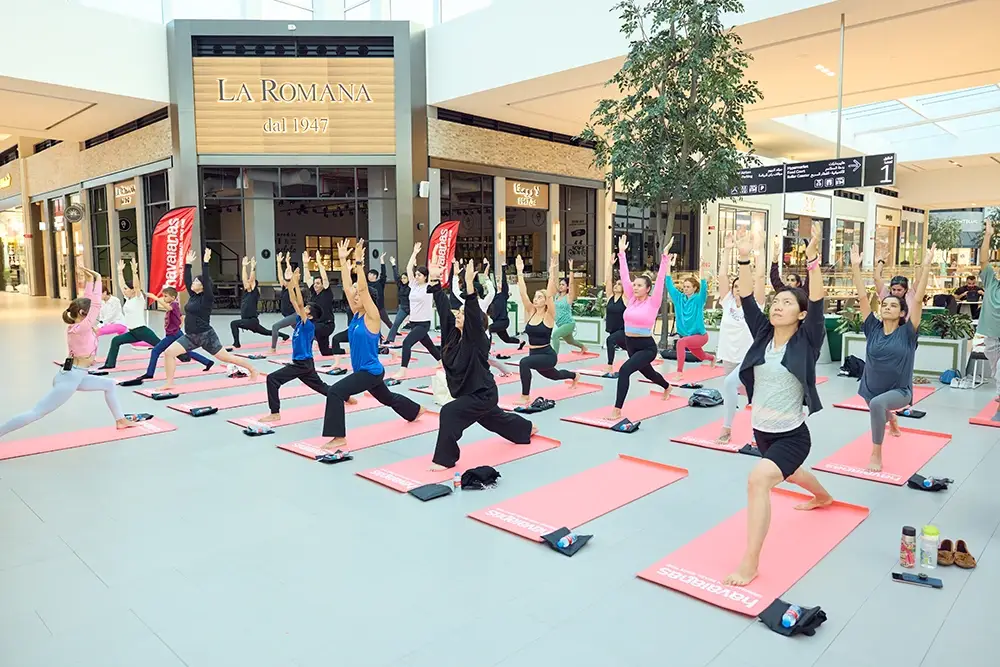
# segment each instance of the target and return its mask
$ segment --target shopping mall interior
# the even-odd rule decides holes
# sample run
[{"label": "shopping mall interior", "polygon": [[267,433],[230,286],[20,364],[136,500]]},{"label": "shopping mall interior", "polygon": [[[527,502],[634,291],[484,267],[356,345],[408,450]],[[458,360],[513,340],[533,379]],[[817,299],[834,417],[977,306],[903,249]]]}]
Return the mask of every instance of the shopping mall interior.
[{"label": "shopping mall interior", "polygon": [[[748,59],[734,76],[760,92],[739,109],[746,137],[727,137],[737,161],[705,194],[664,166],[670,194],[654,197],[600,160],[627,135],[588,134],[598,109],[629,94],[612,83],[650,36],[623,29],[621,2],[599,0],[1,0],[10,57],[0,61],[0,330],[6,349],[0,372],[12,379],[0,420],[0,666],[257,666],[261,667],[471,665],[521,667],[568,659],[580,665],[750,667],[790,662],[802,665],[995,665],[1000,642],[986,626],[1000,572],[1000,503],[992,487],[1000,471],[997,361],[1000,339],[1000,286],[989,264],[1000,260],[1000,193],[1000,52],[991,46],[1000,8],[996,0],[742,0],[714,19]],[[232,378],[233,364],[179,364],[175,399],[153,400],[165,360],[142,388],[118,385],[146,370],[150,349],[124,340],[116,367],[95,378],[79,368],[58,369],[67,355],[66,309],[86,292],[81,270],[95,270],[105,291],[124,302],[134,262],[145,290],[167,285],[165,231],[180,211],[191,221],[183,246],[209,255],[214,331],[230,349],[246,293],[244,259],[255,262],[258,323],[268,330],[283,318],[280,256],[331,285],[336,331],[350,320],[337,243],[366,239],[368,267],[383,272],[386,318],[411,307],[398,279],[418,242],[423,265],[439,224],[457,222],[454,258],[506,273],[511,336],[533,321],[516,283],[515,258],[521,257],[526,294],[546,288],[554,275],[571,278],[576,339],[552,344],[559,367],[581,375],[572,388],[535,374],[531,392],[518,391],[520,348],[492,339],[500,406],[522,394],[556,400],[552,410],[528,415],[539,434],[522,450],[475,424],[462,435],[463,458],[446,477],[426,474],[452,396],[445,374],[419,344],[399,392],[428,411],[410,425],[376,403],[347,409],[347,440],[354,458],[315,466],[330,401],[292,381],[280,390],[283,422],[254,438],[275,370],[302,359],[245,330],[241,350],[261,378]],[[715,389],[728,402],[727,377],[727,343],[727,296],[742,265],[726,239],[759,236],[752,263],[768,279],[766,301],[795,274],[823,284],[825,330],[813,379],[822,410],[809,410],[808,465],[837,502],[816,512],[784,512],[779,486],[757,580],[743,586],[723,582],[747,542],[747,479],[760,459],[732,454],[759,441],[751,409],[738,411],[730,448],[715,442],[727,407],[695,408],[694,390]],[[670,377],[676,397],[662,402],[634,381],[623,413],[642,427],[630,437],[606,423],[620,384],[604,365],[612,333],[604,286],[620,278],[619,238],[630,273],[655,277],[666,243],[674,256],[667,284],[703,281],[700,352]],[[885,319],[880,284],[908,280],[910,300],[928,276],[907,373],[902,436],[887,436],[882,472],[866,469],[875,431],[847,358],[877,363],[865,303]],[[780,636],[757,616],[770,604],[821,608],[827,619],[810,635]],[[652,331],[662,358],[653,369],[673,373],[683,332],[678,297],[670,295]],[[486,491],[457,490],[450,473],[496,464],[502,479]],[[90,324],[134,329],[137,316],[159,337],[168,323],[162,304],[147,300],[144,313]],[[690,150],[673,163],[662,141],[646,151],[648,164],[711,164],[713,155]],[[563,527],[593,538],[572,555],[539,537]],[[649,0],[636,4],[694,13],[729,2]],[[450,495],[429,504],[404,492],[439,481]],[[910,475],[949,480],[941,492],[926,494]],[[122,431],[113,425],[117,412],[154,417]],[[906,567],[906,526],[914,528],[918,566]],[[57,401],[51,392],[77,371],[85,380]],[[100,335],[96,360],[106,363],[115,335]],[[401,359],[391,347],[380,357],[388,379]],[[851,250],[857,247],[866,295],[856,286]],[[42,418],[7,434],[22,413]],[[448,329],[445,310],[433,313],[432,329]],[[41,46],[42,34],[61,35],[62,47]]]}]

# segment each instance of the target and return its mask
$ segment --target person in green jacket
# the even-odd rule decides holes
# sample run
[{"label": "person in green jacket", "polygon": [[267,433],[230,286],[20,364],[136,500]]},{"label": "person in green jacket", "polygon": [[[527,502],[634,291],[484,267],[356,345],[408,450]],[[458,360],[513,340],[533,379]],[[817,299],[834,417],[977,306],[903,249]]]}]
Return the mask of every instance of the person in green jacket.
[{"label": "person in green jacket", "polygon": [[573,335],[577,326],[572,312],[572,305],[576,297],[576,287],[573,277],[573,263],[571,259],[568,264],[568,271],[567,276],[561,278],[558,284],[558,294],[554,297],[555,311],[555,327],[552,334],[551,345],[556,354],[559,355],[561,342],[565,340],[569,344],[580,349],[580,353],[587,353],[587,346],[577,341]]}]

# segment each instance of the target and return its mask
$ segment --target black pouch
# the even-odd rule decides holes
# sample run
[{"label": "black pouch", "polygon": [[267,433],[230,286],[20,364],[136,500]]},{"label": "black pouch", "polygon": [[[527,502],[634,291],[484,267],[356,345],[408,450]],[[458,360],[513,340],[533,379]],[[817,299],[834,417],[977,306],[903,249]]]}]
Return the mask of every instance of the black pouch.
[{"label": "black pouch", "polygon": [[827,620],[827,614],[819,607],[801,607],[802,613],[798,621],[791,627],[787,628],[783,626],[781,621],[782,617],[791,604],[777,598],[773,603],[768,606],[758,617],[760,621],[773,631],[787,637],[803,634],[807,636],[813,636],[820,625]]},{"label": "black pouch", "polygon": [[540,397],[534,400],[530,405],[524,406],[519,406],[514,409],[514,412],[525,414],[532,414],[542,412],[554,408],[556,404],[554,401]]},{"label": "black pouch", "polygon": [[250,360],[261,360],[266,359],[266,355],[260,354],[248,354],[246,355],[237,355]]},{"label": "black pouch", "polygon": [[685,383],[680,385],[680,388],[687,389],[698,390],[696,389],[701,389],[705,386],[703,384],[695,383]]},{"label": "black pouch", "polygon": [[397,386],[401,384],[401,380],[393,378],[389,378],[391,379],[385,380],[385,384],[388,388],[389,387]]},{"label": "black pouch", "polygon": [[738,450],[738,453],[751,456],[758,457],[762,457],[762,455],[758,448],[752,444],[747,444]]},{"label": "black pouch", "polygon": [[924,485],[926,478],[918,474],[914,474],[907,482],[908,487],[917,490],[932,492],[936,492],[948,489],[953,480],[946,478],[932,478],[932,483],[930,487]]},{"label": "black pouch", "polygon": [[134,414],[124,414],[125,418],[133,422],[138,422],[145,421],[153,419],[153,415],[148,413],[136,413]]},{"label": "black pouch", "polygon": [[616,379],[620,376],[618,372],[609,372],[611,373],[606,373],[601,376],[602,378],[611,379]]},{"label": "black pouch", "polygon": [[564,527],[540,537],[554,550],[564,555],[571,557],[587,544],[587,543],[594,535],[577,535],[576,541],[564,549],[558,546],[558,541],[563,537],[570,534],[570,530]]},{"label": "black pouch", "polygon": [[912,409],[907,410],[900,410],[895,412],[896,415],[900,417],[905,417],[917,419],[920,419],[926,416],[926,412],[920,410]]},{"label": "black pouch", "polygon": [[511,355],[507,355],[497,354],[496,356],[495,354],[495,359],[500,360],[509,360],[511,357]]},{"label": "black pouch", "polygon": [[135,378],[133,379],[125,380],[118,383],[118,385],[124,387],[129,387],[140,386],[144,383],[142,378]]},{"label": "black pouch", "polygon": [[343,368],[332,368],[324,373],[330,376],[338,376],[343,375],[347,373],[347,369]]},{"label": "black pouch", "polygon": [[110,372],[106,370],[91,370],[93,371],[88,371],[88,375],[95,376],[107,376]]},{"label": "black pouch", "polygon": [[408,493],[424,502],[452,494],[452,489],[444,484],[427,484],[411,489]]},{"label": "black pouch", "polygon": [[248,426],[244,428],[243,433],[248,436],[255,437],[265,435],[273,434],[275,430],[265,427],[258,427]]},{"label": "black pouch", "polygon": [[154,392],[149,396],[154,400],[160,401],[178,398],[179,394],[171,392]]},{"label": "black pouch", "polygon": [[639,430],[641,422],[632,422],[627,418],[623,418],[622,420],[612,426],[610,430],[623,433],[633,433]]},{"label": "black pouch", "polygon": [[193,408],[189,412],[190,415],[196,417],[201,417],[210,415],[218,413],[218,408],[210,406],[202,406]]},{"label": "black pouch", "polygon": [[316,461],[326,464],[336,464],[352,460],[354,457],[348,453],[341,450],[337,450],[334,452],[322,455],[316,457]]},{"label": "black pouch", "polygon": [[495,487],[501,475],[496,469],[490,466],[479,466],[465,471],[461,477],[461,488],[464,490],[482,490]]}]

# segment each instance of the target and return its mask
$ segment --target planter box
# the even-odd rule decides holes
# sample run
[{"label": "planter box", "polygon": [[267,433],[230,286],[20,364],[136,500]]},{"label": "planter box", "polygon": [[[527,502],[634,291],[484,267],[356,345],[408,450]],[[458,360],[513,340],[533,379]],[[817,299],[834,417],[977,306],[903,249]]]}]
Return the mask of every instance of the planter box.
[{"label": "planter box", "polygon": [[599,317],[577,316],[575,318],[577,326],[574,336],[576,340],[587,345],[603,346],[606,336],[604,319]]},{"label": "planter box", "polygon": [[[914,374],[937,376],[949,369],[965,370],[971,350],[971,342],[967,339],[945,339],[929,336],[919,336],[914,365]],[[858,333],[844,333],[843,338],[843,350],[844,358],[852,355],[864,360],[866,347],[865,335]]]}]

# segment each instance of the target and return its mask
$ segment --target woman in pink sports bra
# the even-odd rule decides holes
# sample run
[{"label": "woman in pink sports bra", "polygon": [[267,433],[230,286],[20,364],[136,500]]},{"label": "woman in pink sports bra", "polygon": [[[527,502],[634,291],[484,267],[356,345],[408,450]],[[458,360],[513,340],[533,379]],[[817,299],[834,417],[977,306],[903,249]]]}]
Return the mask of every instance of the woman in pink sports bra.
[{"label": "woman in pink sports bra", "polygon": [[640,275],[631,280],[628,270],[626,252],[628,248],[627,235],[622,235],[619,240],[619,267],[624,295],[627,304],[624,316],[626,347],[629,358],[621,367],[618,377],[616,403],[608,419],[616,422],[622,418],[621,411],[630,388],[630,376],[637,371],[663,389],[663,400],[668,400],[672,388],[667,380],[652,368],[652,363],[657,355],[657,344],[653,337],[654,326],[661,306],[666,276],[669,272],[670,263],[669,252],[672,240],[664,248],[656,282],[652,285],[647,275]]},{"label": "woman in pink sports bra", "polygon": [[68,325],[67,332],[68,355],[66,361],[53,380],[52,389],[30,410],[12,418],[0,427],[0,437],[34,422],[66,403],[76,391],[104,391],[107,405],[115,418],[117,429],[126,429],[136,424],[125,418],[116,396],[116,385],[111,378],[90,375],[87,370],[95,363],[98,341],[96,327],[101,301],[101,274],[78,266],[78,279],[84,283],[83,296],[72,301],[62,315],[63,321]]}]

